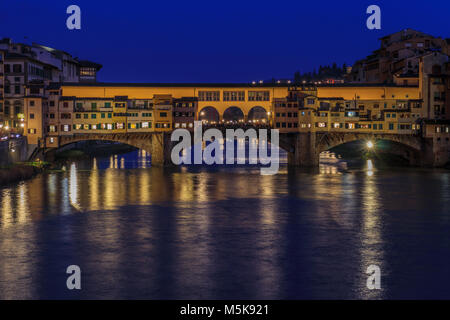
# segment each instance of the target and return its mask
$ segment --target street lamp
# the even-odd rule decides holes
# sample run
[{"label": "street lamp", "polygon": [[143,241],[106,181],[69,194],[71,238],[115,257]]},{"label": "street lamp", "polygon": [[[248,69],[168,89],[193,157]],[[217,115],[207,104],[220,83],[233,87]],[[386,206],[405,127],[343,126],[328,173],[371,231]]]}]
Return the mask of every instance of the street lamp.
[{"label": "street lamp", "polygon": [[372,149],[374,147],[374,143],[371,141],[367,141],[366,145],[368,149]]}]

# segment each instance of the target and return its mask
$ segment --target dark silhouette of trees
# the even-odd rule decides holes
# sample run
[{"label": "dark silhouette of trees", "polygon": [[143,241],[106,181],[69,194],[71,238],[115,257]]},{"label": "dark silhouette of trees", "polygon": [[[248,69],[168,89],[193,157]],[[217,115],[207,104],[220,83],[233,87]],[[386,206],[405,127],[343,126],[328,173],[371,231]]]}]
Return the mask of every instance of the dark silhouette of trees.
[{"label": "dark silhouette of trees", "polygon": [[335,62],[330,65],[322,66],[321,64],[317,72],[315,68],[312,72],[301,73],[301,71],[296,71],[294,74],[294,83],[300,83],[304,81],[309,82],[320,81],[328,79],[343,79],[346,72],[346,66],[345,62],[341,68]]}]

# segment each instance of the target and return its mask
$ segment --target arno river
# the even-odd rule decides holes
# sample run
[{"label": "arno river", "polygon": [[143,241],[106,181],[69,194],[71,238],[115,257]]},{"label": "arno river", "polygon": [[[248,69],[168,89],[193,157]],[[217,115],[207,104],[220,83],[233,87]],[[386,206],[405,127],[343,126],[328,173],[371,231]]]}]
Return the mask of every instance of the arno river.
[{"label": "arno river", "polygon": [[[315,173],[281,167],[279,175],[261,176],[257,168],[234,167],[230,168],[151,168],[148,156],[139,151],[127,154],[68,163],[65,171],[42,174],[31,180],[0,188],[0,298],[62,298],[239,299],[414,298],[450,298],[450,171],[419,169],[381,169],[364,167],[343,171],[335,167],[323,167]],[[66,286],[66,267],[77,264],[82,270],[82,290],[69,291]],[[366,286],[368,265],[378,265],[381,270],[381,290],[369,290]]]}]

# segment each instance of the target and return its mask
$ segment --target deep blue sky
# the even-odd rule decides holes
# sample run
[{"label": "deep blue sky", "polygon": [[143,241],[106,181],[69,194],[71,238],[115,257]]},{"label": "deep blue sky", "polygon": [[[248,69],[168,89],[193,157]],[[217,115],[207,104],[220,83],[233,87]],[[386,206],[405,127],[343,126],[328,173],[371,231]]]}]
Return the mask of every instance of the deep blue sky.
[{"label": "deep blue sky", "polygon": [[[246,82],[254,80],[277,78],[291,78],[295,70],[310,71],[320,65],[334,62],[351,64],[379,47],[378,37],[409,27],[438,36],[450,37],[450,0],[333,1],[290,1],[280,0],[274,1],[232,0],[184,1],[166,0],[155,1],[43,0],[0,1],[0,37],[10,37],[19,42],[37,42],[69,52],[76,56],[101,63],[104,67],[99,74],[99,81],[128,82]],[[82,13],[82,30],[70,32],[66,27],[66,8],[72,4],[80,5]],[[380,5],[382,12],[382,31],[371,31],[366,28],[366,8],[372,4]]]}]

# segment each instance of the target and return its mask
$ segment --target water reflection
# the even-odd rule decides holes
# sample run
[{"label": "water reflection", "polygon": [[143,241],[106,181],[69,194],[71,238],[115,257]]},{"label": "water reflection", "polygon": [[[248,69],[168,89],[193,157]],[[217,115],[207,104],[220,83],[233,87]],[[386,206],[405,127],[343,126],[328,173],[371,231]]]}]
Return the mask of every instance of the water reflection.
[{"label": "water reflection", "polygon": [[[450,283],[447,248],[450,241],[447,209],[449,202],[449,173],[432,171],[375,171],[374,163],[369,162],[360,170],[344,170],[330,163],[323,164],[317,173],[283,167],[277,176],[260,176],[258,168],[191,167],[150,168],[150,155],[140,152],[68,163],[68,170],[40,175],[29,181],[0,189],[0,298],[175,298],[179,299],[210,298],[274,299],[283,298],[384,298],[421,297],[426,292],[433,292],[438,297],[450,297],[447,287]],[[81,293],[67,292],[64,288],[66,266],[75,263],[83,267],[85,285]],[[373,263],[382,270],[382,291],[371,291],[366,288],[366,268]],[[415,261],[403,267],[400,261]],[[428,281],[415,281],[424,276]]]}]

